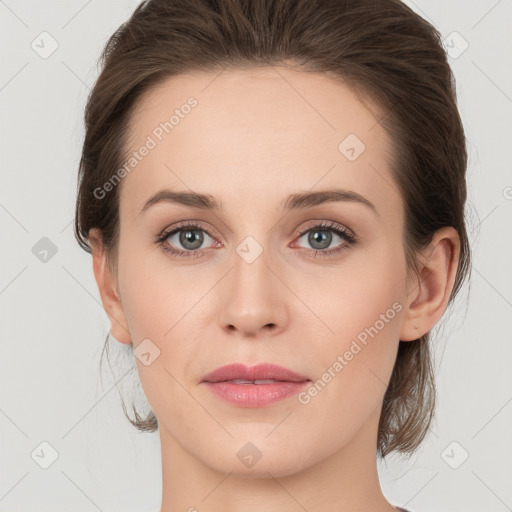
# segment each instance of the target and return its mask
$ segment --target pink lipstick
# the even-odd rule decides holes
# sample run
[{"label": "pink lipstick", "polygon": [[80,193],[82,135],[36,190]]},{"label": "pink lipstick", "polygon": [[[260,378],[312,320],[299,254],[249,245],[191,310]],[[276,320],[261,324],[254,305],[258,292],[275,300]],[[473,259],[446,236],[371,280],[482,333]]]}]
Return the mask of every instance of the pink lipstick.
[{"label": "pink lipstick", "polygon": [[232,364],[220,367],[205,376],[202,381],[211,392],[228,402],[241,407],[263,407],[297,394],[301,390],[311,381],[306,377],[298,374],[289,369],[269,363],[249,367],[242,364]]}]

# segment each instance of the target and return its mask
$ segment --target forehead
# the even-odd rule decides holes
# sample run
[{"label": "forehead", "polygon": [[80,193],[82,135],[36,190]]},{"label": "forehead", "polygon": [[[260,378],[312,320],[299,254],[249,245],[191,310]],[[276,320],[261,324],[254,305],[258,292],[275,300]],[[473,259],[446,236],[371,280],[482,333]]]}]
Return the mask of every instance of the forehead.
[{"label": "forehead", "polygon": [[[147,197],[162,188],[191,190],[221,198],[223,203],[244,196],[246,205],[274,201],[280,204],[284,195],[314,188],[342,187],[372,198],[384,207],[389,198],[386,194],[397,194],[393,187],[382,195],[382,187],[392,181],[389,169],[391,142],[378,121],[379,108],[368,100],[363,103],[355,93],[342,82],[324,74],[307,72],[278,66],[244,70],[226,70],[213,73],[195,73],[171,77],[147,92],[135,107],[128,126],[129,153],[135,151],[144,152],[124,179],[121,205],[133,217]],[[150,147],[145,151],[139,151],[143,146]]]}]

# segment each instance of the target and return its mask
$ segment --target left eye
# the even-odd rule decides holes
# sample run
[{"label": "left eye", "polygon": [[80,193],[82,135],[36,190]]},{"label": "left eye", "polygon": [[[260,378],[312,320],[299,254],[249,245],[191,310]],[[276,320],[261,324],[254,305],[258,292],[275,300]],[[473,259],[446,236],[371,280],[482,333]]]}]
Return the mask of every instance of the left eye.
[{"label": "left eye", "polygon": [[[333,230],[325,230],[313,229],[308,232],[300,237],[299,239],[303,238],[307,236],[307,242],[311,245],[314,250],[320,250],[327,249],[333,241],[333,234]],[[338,238],[342,238],[339,234],[335,234],[334,236],[338,236]]]},{"label": "left eye", "polygon": [[[319,225],[305,231],[304,230],[298,240],[307,236],[307,243],[317,252],[329,253],[343,249],[344,246],[352,244],[355,242],[355,238],[349,233],[342,228],[330,225],[327,226]],[[336,245],[336,248],[327,250],[333,241],[333,237],[337,237],[344,243]]]}]

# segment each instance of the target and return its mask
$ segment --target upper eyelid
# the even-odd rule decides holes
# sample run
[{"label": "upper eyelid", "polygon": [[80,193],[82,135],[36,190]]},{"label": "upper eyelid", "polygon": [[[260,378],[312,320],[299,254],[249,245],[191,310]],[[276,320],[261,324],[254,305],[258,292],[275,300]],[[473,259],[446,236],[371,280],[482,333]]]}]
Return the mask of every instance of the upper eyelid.
[{"label": "upper eyelid", "polygon": [[211,229],[207,227],[201,221],[197,221],[193,220],[191,221],[183,221],[171,226],[167,227],[161,232],[161,236],[168,236],[173,233],[181,230],[194,228],[195,227],[199,228],[209,234]]}]

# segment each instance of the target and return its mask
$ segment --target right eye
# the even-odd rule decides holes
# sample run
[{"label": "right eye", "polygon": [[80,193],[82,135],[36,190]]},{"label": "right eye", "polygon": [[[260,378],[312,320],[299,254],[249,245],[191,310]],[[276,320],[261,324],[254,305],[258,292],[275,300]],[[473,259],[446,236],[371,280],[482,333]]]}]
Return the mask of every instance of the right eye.
[{"label": "right eye", "polygon": [[[205,236],[214,241],[207,231],[197,224],[186,223],[166,231],[159,238],[157,242],[160,244],[163,250],[175,256],[188,258],[193,257],[198,257],[202,255],[206,249],[199,249],[205,241]],[[175,245],[183,247],[184,249],[176,248]]]}]

